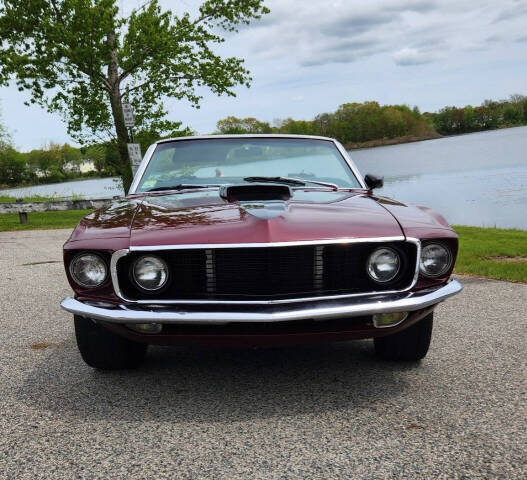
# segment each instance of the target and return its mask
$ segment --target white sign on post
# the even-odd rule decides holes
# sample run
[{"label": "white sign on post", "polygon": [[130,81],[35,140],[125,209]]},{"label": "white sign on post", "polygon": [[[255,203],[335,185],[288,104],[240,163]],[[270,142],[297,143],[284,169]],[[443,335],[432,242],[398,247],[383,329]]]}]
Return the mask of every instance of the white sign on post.
[{"label": "white sign on post", "polygon": [[127,143],[128,152],[132,170],[134,175],[137,171],[138,168],[142,160],[141,149],[139,144],[135,144],[129,143],[128,145]]},{"label": "white sign on post", "polygon": [[134,127],[135,123],[135,117],[131,105],[127,103],[123,103],[122,108],[125,126],[128,128]]}]

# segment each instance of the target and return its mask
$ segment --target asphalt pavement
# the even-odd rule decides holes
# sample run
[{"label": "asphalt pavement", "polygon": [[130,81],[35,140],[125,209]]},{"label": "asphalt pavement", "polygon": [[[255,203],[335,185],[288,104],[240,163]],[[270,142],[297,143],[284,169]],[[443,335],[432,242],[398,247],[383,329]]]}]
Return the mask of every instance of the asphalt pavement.
[{"label": "asphalt pavement", "polygon": [[256,349],[151,348],[143,368],[133,371],[103,373],[92,370],[82,362],[75,345],[72,318],[58,306],[61,299],[71,293],[63,272],[61,247],[69,234],[67,230],[0,233],[0,478],[18,479],[53,478],[158,478],[271,479],[299,478],[415,479],[442,478],[527,478],[526,391],[527,285],[461,277],[465,291],[437,307],[432,347],[427,357],[419,365],[397,364],[376,360],[371,341],[291,348]]}]

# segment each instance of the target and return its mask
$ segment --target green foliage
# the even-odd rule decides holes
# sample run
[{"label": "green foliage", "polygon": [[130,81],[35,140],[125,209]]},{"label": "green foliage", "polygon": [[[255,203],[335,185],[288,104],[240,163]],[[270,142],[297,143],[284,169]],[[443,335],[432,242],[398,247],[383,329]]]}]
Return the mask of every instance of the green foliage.
[{"label": "green foliage", "polygon": [[492,228],[484,228],[461,226],[454,227],[460,238],[460,247],[455,269],[455,273],[484,276],[502,280],[523,282],[527,282],[527,231],[517,230],[508,230]]},{"label": "green foliage", "polygon": [[[17,152],[13,147],[0,148],[0,186],[17,186],[41,184],[62,182],[78,178],[109,175],[115,175],[115,171],[106,168],[106,145],[93,145],[87,148],[79,149],[66,144],[60,145],[52,142],[42,149],[35,149],[28,153]],[[81,173],[78,167],[81,163],[93,161],[98,171]]]},{"label": "green foliage", "polygon": [[3,150],[8,148],[12,146],[11,137],[8,131],[3,122],[3,120],[0,111],[0,150]]},{"label": "green foliage", "polygon": [[447,135],[473,132],[504,127],[520,125],[527,123],[527,97],[517,94],[509,96],[510,99],[498,101],[486,100],[482,105],[477,107],[467,106],[463,108],[451,107],[445,107],[435,114],[430,114],[433,120],[435,127],[440,134]]},{"label": "green foliage", "polygon": [[345,103],[332,113],[317,114],[313,120],[296,120],[292,118],[274,120],[274,126],[251,117],[243,119],[231,116],[217,122],[217,133],[233,134],[256,133],[275,133],[325,136],[335,138],[352,149],[376,140],[404,139],[409,140],[435,138],[443,134],[457,134],[523,124],[527,123],[527,97],[517,94],[504,101],[485,101],[481,106],[473,107],[469,105],[462,108],[454,107],[444,107],[436,113],[421,113],[417,107],[410,108],[406,105],[382,105],[374,101],[359,103]]},{"label": "green foliage", "polygon": [[295,120],[291,118],[289,118],[282,120],[275,120],[276,127],[276,131],[280,133],[290,134],[307,135],[315,135],[315,127],[313,122],[309,121],[299,120]]},{"label": "green foliage", "polygon": [[311,121],[291,119],[277,120],[272,128],[266,123],[253,118],[240,119],[232,116],[217,122],[217,129],[219,133],[276,133],[326,136],[336,138],[345,144],[368,141],[381,138],[393,138],[411,135],[425,136],[435,133],[428,118],[420,113],[418,108],[411,109],[405,105],[387,105],[381,106],[376,102],[342,104],[336,112],[319,114]]},{"label": "green foliage", "polygon": [[11,143],[11,137],[0,117],[0,186],[11,186],[15,185],[19,182],[28,182],[33,180],[35,175],[28,166],[25,156],[14,149]]},{"label": "green foliage", "polygon": [[232,116],[226,118],[217,122],[217,129],[219,134],[263,134],[272,132],[271,126],[265,122],[261,122],[252,117],[242,119]]},{"label": "green foliage", "polygon": [[18,152],[13,147],[8,147],[0,149],[0,185],[15,186],[21,183],[30,183],[35,180],[36,176],[33,170],[29,168],[27,161],[24,155]]},{"label": "green foliage", "polygon": [[84,157],[93,161],[98,173],[106,173],[106,161],[105,163],[106,155],[106,149],[103,145],[95,144],[80,150],[82,155]]},{"label": "green foliage", "polygon": [[0,5],[0,84],[6,84],[14,78],[20,90],[27,90],[30,94],[30,102],[39,104],[50,111],[61,113],[67,123],[69,133],[80,142],[86,142],[94,137],[116,143],[120,160],[117,166],[127,190],[132,179],[125,146],[130,140],[122,115],[122,101],[133,104],[137,128],[141,131],[155,131],[164,134],[179,129],[179,124],[166,120],[166,98],[185,99],[198,108],[201,97],[198,88],[207,87],[215,93],[234,96],[234,88],[239,85],[249,85],[251,79],[240,58],[223,58],[215,53],[214,47],[224,41],[222,31],[233,32],[241,24],[246,24],[269,11],[263,4],[263,0],[204,0],[195,19],[188,12],[178,16],[169,10],[162,10],[157,0],[148,1],[125,17],[121,16],[117,0],[4,0]]},{"label": "green foliage", "polygon": [[143,154],[146,152],[147,148],[155,142],[159,140],[167,138],[171,138],[194,135],[195,133],[189,127],[181,129],[179,122],[177,125],[177,129],[169,130],[163,130],[165,131],[155,129],[143,130],[136,134],[134,137],[135,142],[141,144],[141,149]]}]

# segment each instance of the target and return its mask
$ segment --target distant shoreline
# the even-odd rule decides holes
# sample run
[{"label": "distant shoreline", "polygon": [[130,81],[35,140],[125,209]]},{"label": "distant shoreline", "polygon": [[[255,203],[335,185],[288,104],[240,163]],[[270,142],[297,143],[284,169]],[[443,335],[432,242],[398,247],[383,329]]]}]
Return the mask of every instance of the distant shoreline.
[{"label": "distant shoreline", "polygon": [[493,131],[524,127],[527,125],[512,125],[510,126],[504,126],[492,129],[481,130],[472,132],[466,132],[449,135],[442,135],[436,132],[421,136],[416,136],[412,135],[392,138],[380,139],[376,139],[364,142],[357,142],[344,144],[345,149],[349,151],[373,148],[387,146],[424,141],[429,140],[454,137],[486,132]]},{"label": "distant shoreline", "polygon": [[376,139],[364,142],[360,142],[348,143],[344,145],[346,150],[355,150],[372,148],[384,146],[388,146],[400,144],[417,142],[422,141],[442,138],[446,138],[438,133],[434,132],[427,135],[420,136],[416,136],[412,135],[400,137],[380,139]]}]

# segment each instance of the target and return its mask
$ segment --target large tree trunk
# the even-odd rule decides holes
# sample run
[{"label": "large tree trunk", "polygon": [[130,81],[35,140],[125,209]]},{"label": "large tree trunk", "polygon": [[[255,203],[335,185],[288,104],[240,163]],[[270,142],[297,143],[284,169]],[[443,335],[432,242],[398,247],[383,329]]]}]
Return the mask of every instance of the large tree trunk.
[{"label": "large tree trunk", "polygon": [[127,129],[124,122],[120,92],[120,85],[118,67],[118,54],[115,42],[115,32],[108,33],[108,43],[112,51],[110,61],[108,67],[108,79],[111,87],[110,96],[110,101],[117,138],[117,143],[120,159],[120,172],[125,193],[127,194],[132,182],[133,177],[126,144],[130,141]]}]

